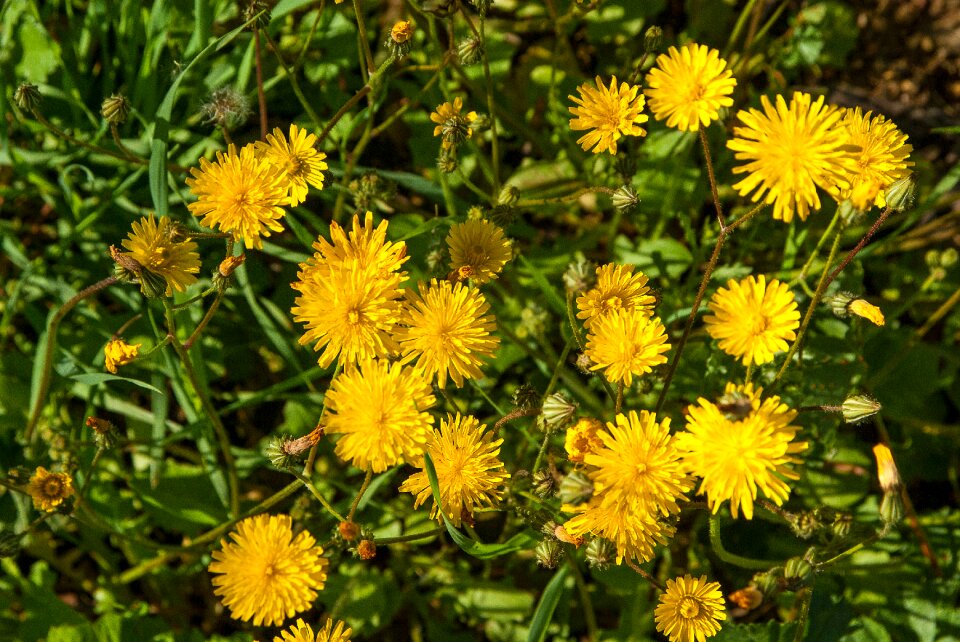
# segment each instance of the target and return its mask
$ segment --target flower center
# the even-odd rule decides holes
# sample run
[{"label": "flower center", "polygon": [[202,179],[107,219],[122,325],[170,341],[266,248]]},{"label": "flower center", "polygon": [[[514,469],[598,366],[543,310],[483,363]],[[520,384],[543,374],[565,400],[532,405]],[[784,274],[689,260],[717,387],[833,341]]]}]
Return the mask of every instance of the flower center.
[{"label": "flower center", "polygon": [[687,596],[687,597],[682,598],[678,605],[678,612],[681,617],[688,619],[692,619],[699,616],[701,609],[699,601],[692,597]]},{"label": "flower center", "polygon": [[753,317],[750,329],[750,334],[757,337],[767,331],[770,325],[770,320],[765,314],[760,314]]},{"label": "flower center", "polygon": [[63,486],[58,478],[51,478],[46,480],[43,487],[43,491],[46,496],[52,498],[57,498],[62,494]]}]

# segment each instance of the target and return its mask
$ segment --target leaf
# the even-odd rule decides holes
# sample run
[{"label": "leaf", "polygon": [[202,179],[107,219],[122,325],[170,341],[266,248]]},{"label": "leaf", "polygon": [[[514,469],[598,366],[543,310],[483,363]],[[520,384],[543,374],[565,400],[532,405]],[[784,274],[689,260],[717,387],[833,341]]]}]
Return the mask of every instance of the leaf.
[{"label": "leaf", "polygon": [[540,642],[544,640],[551,620],[563,592],[566,578],[570,571],[570,566],[564,563],[557,571],[548,584],[538,604],[532,619],[530,628],[527,638],[527,642]]},{"label": "leaf", "polygon": [[145,389],[163,397],[165,393],[152,385],[140,380],[119,376],[107,373],[80,373],[82,374],[71,375],[68,377],[84,385],[95,386],[108,381],[124,381]]}]

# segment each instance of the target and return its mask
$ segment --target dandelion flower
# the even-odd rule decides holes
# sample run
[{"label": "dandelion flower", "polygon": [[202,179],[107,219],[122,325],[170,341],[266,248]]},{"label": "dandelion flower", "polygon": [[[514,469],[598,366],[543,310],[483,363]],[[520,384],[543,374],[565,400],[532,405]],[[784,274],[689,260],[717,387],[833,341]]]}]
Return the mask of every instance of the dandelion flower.
[{"label": "dandelion flower", "polygon": [[181,292],[197,281],[195,274],[199,272],[201,264],[196,243],[190,240],[177,241],[178,230],[168,217],[163,216],[157,221],[152,213],[147,217],[141,218],[140,222],[134,222],[126,240],[122,241],[122,246],[128,251],[123,253],[134,260],[145,269],[164,278],[167,284],[167,296],[171,295],[174,289]]},{"label": "dandelion flower", "polygon": [[495,317],[486,314],[490,307],[482,293],[461,283],[452,284],[448,281],[432,279],[429,285],[419,283],[419,295],[410,289],[406,291],[406,300],[396,337],[406,363],[416,358],[416,364],[430,381],[436,374],[438,386],[444,388],[448,375],[459,388],[466,379],[480,379],[483,375],[479,365],[493,356],[499,344],[499,339],[491,333],[496,330]]},{"label": "dandelion flower", "polygon": [[591,370],[604,370],[604,374],[608,381],[632,385],[633,377],[651,372],[654,366],[668,362],[663,353],[670,349],[664,327],[658,318],[652,318],[641,312],[618,311],[595,322],[588,335],[585,353],[593,363]]},{"label": "dandelion flower", "polygon": [[413,25],[408,21],[401,20],[396,22],[391,29],[391,39],[398,44],[403,44],[408,42],[412,38],[414,30]]},{"label": "dandelion flower", "polygon": [[739,393],[750,400],[750,410],[741,418],[728,416],[720,407],[703,398],[688,408],[686,431],[677,434],[677,446],[684,451],[685,468],[703,479],[696,493],[706,495],[711,510],[716,513],[723,501],[730,500],[731,514],[737,518],[741,510],[746,519],[753,518],[753,505],[759,490],[779,506],[789,497],[790,487],[783,479],[795,480],[800,477],[790,466],[801,462],[794,455],[806,449],[808,443],[795,441],[799,426],[791,424],[798,413],[782,403],[778,396],[761,399],[762,389],[728,384],[726,391],[727,395]]},{"label": "dandelion flower", "polygon": [[[843,110],[844,116],[842,126],[847,136],[847,143],[858,148],[855,167],[848,177],[850,188],[840,192],[838,199],[849,198],[860,203],[855,203],[860,210],[869,209],[869,205],[886,206],[885,190],[898,179],[908,176],[914,163],[908,159],[913,147],[906,142],[908,137],[881,114],[871,118],[872,112],[863,113],[860,107]],[[872,202],[865,203],[863,198],[855,198],[858,193],[874,196]]]},{"label": "dandelion flower", "polygon": [[608,540],[616,546],[616,563],[621,564],[624,559],[644,562],[652,559],[657,545],[665,545],[675,533],[675,528],[661,520],[639,505],[623,504],[612,501],[605,501],[601,496],[594,496],[587,503],[575,506],[563,505],[563,511],[578,513],[562,525],[568,535],[574,538],[580,538],[588,534]]},{"label": "dandelion flower", "polygon": [[844,112],[835,107],[824,105],[823,96],[813,102],[809,94],[795,92],[789,104],[778,94],[775,107],[765,95],[761,97],[763,112],[756,109],[742,110],[737,115],[743,126],[734,128],[734,138],[727,142],[727,147],[734,151],[736,160],[748,162],[733,169],[733,174],[746,174],[745,178],[733,186],[743,197],[754,191],[752,200],[774,205],[773,218],[789,222],[796,213],[804,221],[812,210],[817,211],[821,205],[816,187],[832,194],[849,188],[848,175],[855,166],[854,149],[847,144],[847,136],[840,124]]},{"label": "dandelion flower", "polygon": [[287,185],[290,205],[296,206],[305,201],[308,193],[308,184],[322,191],[324,178],[322,171],[329,167],[324,161],[326,155],[315,148],[317,137],[313,134],[299,128],[294,124],[290,124],[289,138],[285,137],[281,129],[275,128],[272,134],[267,134],[266,142],[258,141],[255,145],[255,149],[259,156],[274,167],[280,169],[283,179]]},{"label": "dandelion flower", "polygon": [[898,492],[902,486],[902,480],[899,473],[891,451],[887,445],[881,443],[874,446],[873,451],[877,464],[878,474],[878,478],[881,488],[884,493]]},{"label": "dandelion flower", "polygon": [[381,360],[368,360],[360,363],[357,369],[343,372],[334,379],[326,395],[327,410],[326,433],[342,435],[336,445],[337,456],[361,469],[378,473],[396,464],[412,462],[422,452],[430,437],[433,418],[427,411],[436,402],[428,383],[419,372],[411,368]]},{"label": "dandelion flower", "polygon": [[334,221],[330,225],[330,242],[321,236],[313,244],[315,255],[299,266],[302,273],[317,270],[323,271],[333,267],[350,263],[361,268],[372,268],[377,276],[384,277],[391,273],[397,273],[402,281],[407,278],[406,273],[400,271],[401,266],[408,260],[405,243],[388,241],[386,237],[389,222],[383,220],[374,228],[372,212],[367,211],[362,224],[359,215],[355,214],[349,232]]},{"label": "dandelion flower", "polygon": [[288,186],[282,170],[257,157],[253,145],[247,145],[237,154],[234,145],[229,145],[226,154],[218,151],[216,164],[200,158],[200,169],[190,168],[193,177],[185,180],[198,201],[188,204],[188,208],[195,216],[203,216],[201,224],[208,227],[219,227],[221,231],[232,234],[235,240],[243,240],[246,248],[262,248],[262,237],[283,229],[279,221],[285,213],[281,206],[288,203]]},{"label": "dandelion flower", "polygon": [[448,102],[443,103],[437,107],[436,111],[430,114],[430,120],[437,124],[434,130],[434,136],[442,136],[442,147],[449,150],[472,136],[472,123],[476,121],[478,117],[477,112],[471,111],[466,114],[461,114],[463,102],[460,97],[456,97],[452,103]]},{"label": "dandelion flower", "polygon": [[[503,496],[500,488],[510,477],[499,458],[501,439],[494,440],[483,425],[471,416],[458,415],[441,421],[439,430],[434,430],[426,446],[426,452],[430,455],[436,470],[443,514],[458,528],[464,520],[471,522],[474,511],[478,508],[495,506]],[[407,478],[400,487],[400,491],[416,494],[415,509],[433,496],[425,469]],[[440,519],[435,500],[430,517]],[[417,466],[423,468],[422,458]]]},{"label": "dandelion flower", "polygon": [[127,365],[137,358],[141,344],[128,344],[121,339],[113,339],[106,344],[104,349],[105,359],[105,367],[111,374],[116,374],[119,366]]},{"label": "dandelion flower", "polygon": [[658,605],[655,610],[656,630],[666,635],[670,642],[704,642],[705,638],[713,637],[720,629],[720,622],[726,619],[723,598],[719,582],[708,582],[705,575],[697,579],[689,575],[667,581],[667,588],[660,596]]},{"label": "dandelion flower", "polygon": [[738,282],[729,280],[726,288],[721,287],[711,298],[707,308],[714,314],[703,317],[707,331],[712,338],[719,340],[720,350],[741,359],[744,365],[768,363],[773,360],[775,354],[788,349],[788,342],[795,339],[800,317],[793,293],[786,284],[773,278],[768,284],[764,275],[756,277],[752,275]]},{"label": "dandelion flower", "polygon": [[616,311],[640,312],[650,317],[655,301],[647,284],[649,278],[642,272],[633,273],[633,266],[610,263],[596,268],[596,284],[589,291],[577,298],[578,318],[583,319],[585,328],[590,329],[598,319],[609,316]]},{"label": "dandelion flower", "polygon": [[510,260],[512,253],[510,241],[506,239],[501,228],[485,219],[470,219],[452,226],[446,239],[451,259],[451,269],[460,275],[469,278],[478,285],[496,278],[506,262]]},{"label": "dandelion flower", "polygon": [[705,127],[719,118],[719,108],[732,106],[733,102],[730,96],[736,84],[731,71],[726,68],[726,61],[720,58],[719,52],[704,45],[690,43],[678,50],[670,46],[668,53],[659,55],[656,60],[656,65],[646,77],[648,87],[644,92],[648,100],[650,110],[658,121],[666,119],[666,126],[685,131],[697,131],[701,125]]},{"label": "dandelion flower", "polygon": [[570,461],[574,463],[582,463],[586,455],[593,453],[602,448],[604,443],[599,434],[603,428],[603,424],[597,418],[585,417],[578,420],[576,424],[567,429],[565,435],[564,447]]},{"label": "dandelion flower", "polygon": [[617,141],[623,136],[646,136],[646,131],[639,126],[649,120],[648,116],[641,114],[645,101],[639,87],[622,82],[618,90],[616,76],[612,77],[609,87],[605,86],[598,75],[595,79],[596,89],[586,82],[578,87],[580,97],[568,96],[577,106],[568,108],[569,112],[575,116],[569,124],[572,131],[590,130],[576,141],[585,151],[592,147],[593,154],[608,151],[615,156],[617,152]]},{"label": "dandelion flower", "polygon": [[298,619],[295,625],[284,631],[280,635],[273,638],[273,642],[350,642],[351,628],[346,628],[344,621],[335,621],[328,617],[323,629],[314,634],[313,628],[304,623],[303,619]]},{"label": "dandelion flower", "polygon": [[35,509],[49,512],[53,511],[69,497],[74,494],[74,490],[71,476],[66,473],[56,473],[47,471],[43,466],[38,466],[31,478],[27,487],[27,493],[31,496]]},{"label": "dandelion flower", "polygon": [[291,516],[261,514],[239,522],[230,536],[231,541],[221,540],[221,550],[212,552],[213,560],[207,569],[216,576],[212,579],[215,594],[220,596],[234,619],[252,621],[254,625],[280,625],[284,620],[310,608],[326,581],[328,561],[322,556],[323,550],[308,531],[293,535]]}]

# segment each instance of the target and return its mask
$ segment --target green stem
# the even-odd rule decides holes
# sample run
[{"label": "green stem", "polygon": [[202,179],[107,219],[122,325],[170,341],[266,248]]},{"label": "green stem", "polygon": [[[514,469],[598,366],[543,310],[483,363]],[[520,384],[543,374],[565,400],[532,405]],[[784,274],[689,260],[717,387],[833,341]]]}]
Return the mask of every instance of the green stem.
[{"label": "green stem", "polygon": [[568,341],[561,352],[561,354],[556,363],[550,380],[544,394],[545,397],[551,394],[559,378],[561,370],[566,362],[567,359],[572,348],[572,343]]},{"label": "green stem", "polygon": [[468,189],[484,201],[490,202],[492,204],[496,202],[495,197],[491,198],[471,181],[468,178],[463,171],[462,166],[458,162],[457,167],[457,172],[463,183]]},{"label": "green stem", "polygon": [[579,326],[573,307],[573,294],[568,290],[566,294],[566,308],[568,321],[577,346],[580,351],[584,351],[584,344],[579,332]]},{"label": "green stem", "polygon": [[345,519],[339,512],[335,510],[332,506],[323,496],[308,477],[295,471],[290,471],[309,491],[319,502],[324,508],[329,513],[339,522],[350,521]]},{"label": "green stem", "polygon": [[568,550],[566,552],[567,562],[572,571],[575,583],[577,587],[581,602],[582,611],[587,629],[587,639],[591,642],[600,640],[594,608],[589,593],[589,588],[580,570],[575,556]]},{"label": "green stem", "polygon": [[430,530],[401,536],[382,538],[377,538],[375,541],[378,546],[410,542],[422,539],[426,539],[434,537],[446,532],[446,527],[441,527]]},{"label": "green stem", "polygon": [[[279,50],[273,41],[268,32],[264,31],[263,35],[266,39],[268,45],[274,53],[277,60],[289,81],[293,91],[304,110],[317,128],[321,127],[320,122],[320,118],[304,95],[298,81],[296,71],[289,68],[286,64]],[[318,13],[318,21],[321,14]],[[316,22],[313,29],[316,30]]]},{"label": "green stem", "polygon": [[543,439],[533,466],[531,470],[531,477],[536,474],[540,467],[545,453],[548,446],[549,440],[552,434],[552,428],[549,426],[544,426],[544,437]]},{"label": "green stem", "polygon": [[371,482],[373,474],[372,470],[367,470],[364,481],[353,502],[352,502],[347,521],[353,522],[355,514],[360,502]]},{"label": "green stem", "polygon": [[358,27],[358,34],[361,44],[364,58],[366,61],[368,73],[372,75],[376,72],[376,67],[374,63],[372,54],[368,40],[364,23],[362,17],[362,12],[360,4],[360,0],[353,0],[353,5]]},{"label": "green stem", "polygon": [[334,115],[328,122],[326,126],[318,136],[317,147],[324,141],[338,121],[359,101],[373,89],[369,83],[359,89]]},{"label": "green stem", "polygon": [[848,252],[848,253],[834,271],[830,275],[827,279],[824,289],[832,283],[836,278],[862,249],[868,244],[870,240],[893,211],[890,207],[883,209],[883,211],[871,227],[854,248]]},{"label": "green stem", "polygon": [[823,245],[830,236],[834,228],[841,219],[838,211],[831,220],[827,228],[819,238],[817,243],[812,251],[810,256],[801,269],[800,273],[790,283],[791,285],[804,281],[820,251]]},{"label": "green stem", "polygon": [[513,206],[517,208],[530,207],[539,205],[564,203],[577,200],[583,195],[591,193],[604,193],[612,196],[616,191],[608,187],[596,186],[592,186],[583,188],[573,193],[561,196],[549,198],[524,200],[519,201]]},{"label": "green stem", "polygon": [[724,548],[721,539],[719,518],[715,515],[711,515],[709,519],[709,535],[712,548],[719,558],[725,562],[743,568],[757,570],[766,570],[771,568],[780,564],[780,562],[753,559],[744,557],[731,553]]},{"label": "green stem", "polygon": [[493,175],[493,181],[491,202],[495,202],[500,190],[500,166],[499,139],[495,112],[494,95],[494,90],[485,38],[485,20],[481,18],[480,25],[480,38],[483,49],[482,61],[486,87],[487,109],[490,114],[491,156]]},{"label": "green stem", "polygon": [[700,127],[698,131],[704,154],[705,163],[708,173],[708,177],[711,189],[712,196],[719,225],[722,231],[726,226],[723,213],[713,166],[711,154],[704,127]]},{"label": "green stem", "polygon": [[255,70],[258,100],[261,135],[261,140],[265,140],[268,132],[268,118],[263,79],[262,52],[260,37],[260,29],[255,25],[253,28],[253,32],[255,48]]},{"label": "green stem", "polygon": [[217,310],[223,297],[224,291],[220,290],[211,305],[202,319],[188,339],[183,344],[184,350],[189,350],[205,328]]}]

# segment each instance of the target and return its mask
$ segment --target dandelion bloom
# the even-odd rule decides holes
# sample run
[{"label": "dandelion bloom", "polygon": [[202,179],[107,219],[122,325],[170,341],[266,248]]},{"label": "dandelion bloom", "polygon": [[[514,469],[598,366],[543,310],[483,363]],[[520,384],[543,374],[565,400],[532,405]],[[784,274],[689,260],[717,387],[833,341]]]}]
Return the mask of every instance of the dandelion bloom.
[{"label": "dandelion bloom", "polygon": [[417,370],[380,359],[362,361],[357,368],[343,372],[334,379],[326,394],[326,433],[342,435],[336,443],[336,452],[339,457],[361,469],[379,473],[396,464],[412,462],[422,452],[430,437],[433,418],[427,411],[436,402],[429,384]]},{"label": "dandelion bloom", "polygon": [[[441,421],[439,430],[433,431],[424,451],[430,455],[436,470],[443,514],[458,528],[464,520],[470,522],[476,508],[496,506],[502,496],[501,487],[510,477],[499,458],[501,439],[494,440],[484,425],[472,416],[465,416],[457,415]],[[415,509],[433,496],[426,470],[422,470],[407,478],[399,488],[401,492],[416,494]],[[434,500],[430,518],[439,518],[438,509]],[[422,457],[417,466],[423,469]]]},{"label": "dandelion bloom", "polygon": [[608,381],[631,386],[634,377],[650,372],[654,366],[668,362],[663,353],[670,349],[664,327],[658,318],[652,318],[641,312],[618,311],[595,322],[588,335],[585,353],[593,363],[591,370],[604,370],[604,374]]},{"label": "dandelion bloom", "polygon": [[453,224],[446,238],[451,258],[451,269],[464,277],[468,277],[477,285],[484,283],[496,278],[506,262],[510,260],[512,253],[510,241],[505,237],[502,228],[484,219],[469,219],[463,223]]},{"label": "dandelion bloom", "polygon": [[726,288],[721,287],[711,298],[707,308],[714,314],[703,317],[707,331],[712,338],[719,340],[720,350],[741,359],[744,365],[768,363],[773,360],[775,354],[788,349],[788,342],[796,338],[795,330],[799,327],[800,314],[793,294],[786,284],[774,279],[767,283],[765,275],[751,276],[739,281],[729,280]]},{"label": "dandelion bloom", "polygon": [[615,155],[617,151],[617,141],[623,136],[646,136],[646,131],[639,126],[648,120],[648,116],[641,114],[645,101],[639,87],[622,82],[618,90],[616,76],[612,77],[609,87],[605,86],[598,75],[595,79],[596,89],[586,82],[578,87],[580,97],[568,96],[577,106],[568,108],[569,112],[575,116],[569,124],[572,131],[590,130],[576,141],[586,150],[593,146],[592,153],[601,153],[607,151]]},{"label": "dandelion bloom", "polygon": [[727,147],[734,151],[736,160],[748,162],[733,169],[733,174],[746,174],[745,178],[733,186],[743,197],[753,192],[752,200],[774,205],[773,218],[789,222],[797,214],[802,220],[821,207],[817,186],[832,194],[849,187],[848,176],[855,166],[855,157],[841,122],[843,111],[833,106],[825,106],[823,96],[813,101],[808,93],[795,92],[789,103],[778,94],[775,107],[765,95],[761,97],[763,112],[753,108],[739,111],[737,115],[743,126],[734,128],[734,138],[728,141]]},{"label": "dandelion bloom", "polygon": [[594,418],[586,417],[578,420],[576,424],[567,429],[565,434],[564,447],[570,461],[574,463],[583,463],[586,455],[593,453],[604,446],[599,434],[603,428],[602,422]]},{"label": "dandelion bloom", "polygon": [[719,582],[707,582],[706,575],[696,579],[689,575],[667,581],[667,588],[660,596],[658,605],[655,610],[656,629],[668,637],[670,642],[702,642],[720,631],[720,622],[726,619],[723,598]]},{"label": "dandelion bloom", "polygon": [[733,101],[730,97],[736,84],[731,71],[726,68],[726,61],[720,58],[718,51],[699,44],[690,43],[679,49],[670,46],[668,53],[659,55],[656,60],[656,65],[645,78],[648,88],[644,91],[651,111],[657,120],[666,120],[666,126],[685,131],[697,131],[701,125],[705,127],[719,118],[719,108],[732,106]]},{"label": "dandelion bloom", "polygon": [[326,581],[328,561],[322,555],[323,551],[310,533],[304,530],[294,536],[291,516],[261,514],[243,520],[237,524],[229,539],[221,539],[221,550],[212,552],[213,559],[207,570],[216,576],[212,579],[215,594],[220,596],[234,619],[252,621],[254,625],[281,625],[284,620],[310,608]]},{"label": "dandelion bloom", "polygon": [[619,310],[642,313],[648,316],[652,315],[655,299],[650,293],[647,276],[641,272],[633,273],[633,265],[620,265],[609,263],[596,268],[596,285],[577,298],[578,313],[577,317],[583,320],[585,328],[590,329],[598,319],[606,317]]},{"label": "dandelion bloom", "polygon": [[396,22],[391,29],[391,38],[395,43],[400,44],[408,42],[412,37],[414,30],[413,25],[408,21],[401,20]]},{"label": "dandelion bloom", "polygon": [[286,630],[282,631],[280,636],[275,636],[272,642],[350,642],[351,628],[346,628],[346,624],[342,621],[338,621],[328,618],[323,629],[314,634],[313,628],[304,623],[303,619],[298,619],[296,623]]},{"label": "dandelion bloom", "polygon": [[74,490],[71,476],[66,473],[55,473],[46,470],[43,466],[38,466],[31,477],[26,492],[31,496],[35,509],[49,512],[53,511],[69,497],[74,494]]},{"label": "dandelion bloom", "polygon": [[200,169],[194,168],[189,169],[193,177],[185,181],[198,200],[188,205],[188,209],[196,216],[203,216],[200,223],[207,227],[219,227],[222,232],[232,234],[235,240],[243,240],[246,248],[262,248],[262,237],[283,229],[279,221],[285,213],[281,206],[287,204],[287,182],[281,169],[257,157],[254,145],[243,146],[238,156],[234,145],[229,145],[226,154],[218,151],[216,164],[200,158]]},{"label": "dandelion bloom", "polygon": [[430,381],[436,374],[438,386],[445,387],[448,375],[459,388],[466,379],[480,379],[483,375],[479,365],[493,356],[499,344],[499,339],[491,333],[496,329],[494,316],[486,314],[490,307],[482,293],[461,283],[452,284],[448,281],[433,280],[429,284],[419,283],[419,294],[411,290],[406,290],[406,299],[396,337],[405,363],[416,359],[416,365]]},{"label": "dandelion bloom", "polygon": [[858,210],[866,210],[873,206],[884,207],[886,203],[886,189],[896,181],[909,175],[914,163],[908,159],[913,147],[906,143],[908,137],[899,130],[894,123],[879,115],[871,118],[871,112],[864,113],[858,108],[843,110],[844,117],[841,124],[847,138],[847,143],[860,150],[855,154],[856,163],[846,177],[851,187],[839,192],[837,200],[850,199]]},{"label": "dandelion bloom", "polygon": [[437,124],[434,130],[434,136],[442,136],[442,145],[444,149],[449,149],[463,142],[472,135],[472,123],[478,119],[477,112],[471,111],[466,114],[461,114],[463,103],[461,97],[456,97],[453,102],[445,102],[438,106],[435,112],[430,114],[430,120]]},{"label": "dandelion bloom", "polygon": [[322,191],[324,179],[323,171],[329,167],[324,161],[326,155],[315,148],[317,137],[313,134],[299,128],[294,124],[290,124],[289,137],[285,137],[281,129],[275,128],[272,134],[267,134],[265,142],[261,141],[255,142],[255,150],[260,157],[274,167],[279,169],[287,186],[290,205],[296,206],[305,201],[308,193],[308,184]]},{"label": "dandelion bloom", "polygon": [[594,496],[585,504],[575,506],[563,505],[563,511],[578,513],[562,525],[565,531],[571,538],[581,538],[588,534],[607,540],[616,547],[616,563],[621,564],[624,559],[637,561],[641,563],[652,559],[657,545],[665,545],[675,533],[675,527],[662,521],[639,505],[621,504],[614,501],[606,501],[601,497]]},{"label": "dandelion bloom", "polygon": [[405,243],[388,241],[386,237],[389,223],[384,219],[374,228],[372,212],[366,211],[362,224],[358,213],[353,216],[350,231],[346,230],[335,221],[330,224],[330,242],[321,236],[313,243],[314,255],[300,266],[301,271],[325,270],[332,267],[350,264],[365,268],[372,267],[376,276],[383,277],[390,273],[399,273],[401,281],[407,278],[406,273],[400,271],[401,266],[408,260]]},{"label": "dandelion bloom", "polygon": [[137,358],[141,344],[128,344],[121,339],[113,339],[106,344],[104,349],[105,359],[105,367],[111,374],[116,374],[119,366],[127,365]]},{"label": "dandelion bloom", "polygon": [[128,239],[122,241],[122,246],[128,251],[123,254],[131,258],[145,269],[164,278],[167,284],[167,296],[171,295],[173,289],[182,292],[190,285],[196,282],[201,263],[197,249],[197,244],[191,240],[177,240],[178,232],[176,225],[166,216],[161,216],[158,222],[152,213],[147,217],[143,217],[140,221],[132,223],[132,230],[128,235]]},{"label": "dandelion bloom", "polygon": [[789,497],[790,487],[783,479],[795,480],[800,477],[790,466],[801,462],[794,456],[807,448],[807,443],[795,441],[799,427],[791,423],[798,413],[782,403],[778,396],[761,399],[762,388],[727,384],[726,394],[737,394],[749,400],[749,411],[732,416],[717,405],[703,398],[688,408],[687,429],[676,436],[677,445],[684,451],[683,460],[687,469],[703,479],[696,493],[706,495],[711,510],[716,513],[723,501],[730,500],[730,511],[735,518],[741,510],[746,519],[753,519],[753,503],[759,491],[779,506]]}]

